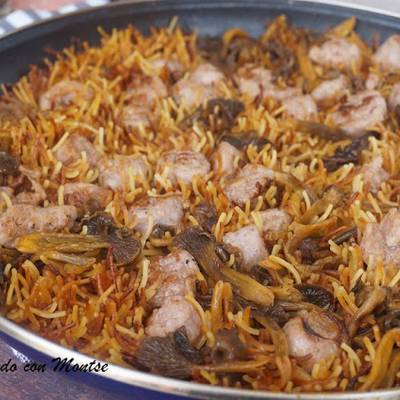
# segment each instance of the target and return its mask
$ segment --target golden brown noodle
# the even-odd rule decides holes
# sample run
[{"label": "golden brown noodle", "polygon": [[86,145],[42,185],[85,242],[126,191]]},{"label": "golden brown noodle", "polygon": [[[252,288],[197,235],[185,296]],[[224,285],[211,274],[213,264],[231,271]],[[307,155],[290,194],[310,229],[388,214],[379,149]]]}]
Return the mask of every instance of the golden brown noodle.
[{"label": "golden brown noodle", "polygon": [[[225,97],[242,99],[246,106],[233,129],[234,133],[253,131],[270,141],[260,149],[248,145],[246,153],[249,162],[291,174],[319,195],[333,184],[345,195],[345,202],[339,206],[324,203],[322,208],[314,207],[307,191],[274,182],[252,202],[239,206],[231,205],[223,194],[218,174],[196,177],[190,186],[179,181],[179,190],[190,205],[184,217],[184,226],[199,225],[193,214],[195,207],[204,199],[215,204],[219,218],[213,229],[216,240],[221,241],[223,235],[253,221],[259,228],[262,223],[258,212],[275,206],[285,210],[295,219],[288,231],[273,240],[269,257],[260,263],[285,289],[271,288],[270,299],[287,299],[294,284],[317,284],[333,293],[337,314],[348,324],[357,313],[356,288],[361,282],[368,287],[391,287],[393,300],[398,297],[400,274],[396,266],[364,265],[359,245],[354,240],[337,244],[331,239],[345,227],[355,226],[362,233],[367,223],[380,221],[390,208],[398,206],[400,165],[399,128],[394,118],[377,127],[381,139],[371,138],[361,157],[364,163],[381,154],[385,170],[392,176],[377,193],[370,193],[354,164],[347,164],[328,174],[322,161],[346,143],[329,141],[297,131],[295,122],[283,114],[281,105],[270,99],[255,104],[239,94],[233,84],[223,87]],[[171,96],[158,102],[160,120],[156,129],[143,127],[135,131],[125,131],[117,121],[124,103],[126,86],[132,72],[151,76],[155,74],[150,62],[156,58],[177,59],[188,71],[201,62],[201,56],[196,46],[196,34],[186,34],[177,26],[152,30],[151,36],[144,36],[133,27],[108,33],[101,30],[101,45],[95,48],[83,43],[80,50],[67,48],[43,70],[33,67],[30,73],[10,88],[4,88],[3,100],[16,100],[38,111],[39,95],[63,79],[82,81],[93,93],[92,97],[65,108],[23,117],[16,121],[0,120],[0,144],[19,158],[25,167],[40,172],[40,182],[49,195],[44,205],[63,205],[65,184],[72,182],[96,182],[99,171],[89,163],[86,154],[69,166],[55,159],[54,152],[70,135],[78,133],[90,139],[102,154],[133,154],[146,156],[151,169],[151,177],[130,177],[127,193],[114,193],[112,201],[105,208],[121,226],[134,227],[135,222],[128,212],[128,206],[150,193],[157,194],[173,192],[173,187],[165,174],[156,173],[155,166],[162,153],[174,149],[191,149],[211,156],[219,137],[197,122],[185,132],[181,122],[189,115],[184,104],[177,104]],[[3,268],[6,281],[5,312],[7,318],[61,344],[97,358],[128,367],[144,334],[145,321],[149,314],[147,302],[158,283],[149,284],[149,259],[171,248],[171,237],[169,233],[161,240],[150,238],[152,223],[140,239],[144,247],[140,258],[132,265],[118,267],[112,276],[106,260],[81,266],[34,257]],[[196,346],[214,347],[218,330],[235,328],[252,355],[251,360],[207,365],[194,371],[193,380],[212,384],[286,392],[365,390],[396,386],[399,382],[400,355],[397,346],[400,336],[398,328],[383,331],[377,316],[371,313],[364,322],[358,338],[342,342],[339,355],[315,364],[310,371],[302,367],[301,360],[290,358],[285,350],[277,351],[278,336],[268,320],[254,317],[251,306],[236,311],[233,306],[235,295],[231,283],[219,281],[209,288],[203,275],[198,278],[212,294],[210,308],[204,308],[193,295],[186,296],[201,316],[203,333]],[[289,76],[289,83],[310,90],[322,81],[325,70],[309,61],[304,41],[305,31],[289,27],[283,16],[268,27],[259,40],[263,43],[278,35],[295,55],[299,68]],[[296,258],[293,250],[313,232],[322,232],[333,266],[309,268]],[[345,37],[360,47],[366,61],[363,69],[354,65],[352,75],[365,77],[370,67],[372,50],[354,31],[355,19],[350,19],[331,30],[327,35]],[[237,37],[247,37],[246,33],[236,28],[225,33],[223,40],[226,47]],[[266,54],[253,49],[250,59],[269,68],[271,63]],[[381,71],[374,71],[384,79],[380,91],[387,96],[393,84]],[[320,112],[319,120],[326,123],[337,104]],[[13,203],[3,191],[4,209]],[[232,254],[227,265],[232,268],[236,258]]]}]

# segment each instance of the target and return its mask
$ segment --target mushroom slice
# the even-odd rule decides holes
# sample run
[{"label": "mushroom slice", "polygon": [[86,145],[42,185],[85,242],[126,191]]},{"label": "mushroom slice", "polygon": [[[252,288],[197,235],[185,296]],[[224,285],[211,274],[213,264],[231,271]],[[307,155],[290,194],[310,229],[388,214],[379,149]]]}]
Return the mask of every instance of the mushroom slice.
[{"label": "mushroom slice", "polygon": [[203,200],[196,208],[194,212],[194,216],[202,228],[206,231],[211,232],[212,228],[217,222],[218,218],[218,214],[214,204],[204,201]]},{"label": "mushroom slice", "polygon": [[129,264],[135,260],[141,252],[142,248],[141,243],[138,239],[134,238],[132,230],[125,228],[118,228],[112,230],[108,235],[104,237],[110,245],[111,247],[114,261],[117,266]]},{"label": "mushroom slice", "polygon": [[216,341],[214,346],[211,352],[211,357],[214,363],[218,364],[222,362],[226,362],[246,359],[248,355],[247,349],[239,337],[237,330],[233,329],[223,329],[216,333]]},{"label": "mushroom slice", "polygon": [[84,224],[86,224],[89,234],[98,235],[108,243],[112,249],[113,259],[116,266],[125,265],[134,261],[141,251],[141,242],[133,236],[133,231],[123,227],[121,228],[117,226],[112,216],[105,212],[99,212],[84,221]]},{"label": "mushroom slice", "polygon": [[306,301],[324,309],[332,309],[334,305],[334,299],[333,294],[321,286],[316,285],[304,284],[294,286],[298,289],[303,296],[305,302]]},{"label": "mushroom slice", "polygon": [[247,300],[255,303],[259,305],[269,306],[273,304],[274,298],[274,294],[268,287],[264,286],[249,276],[234,270],[224,265],[216,253],[217,244],[214,237],[210,234],[201,230],[199,227],[191,227],[175,237],[173,241],[174,245],[187,251],[193,256],[201,268],[211,280],[215,282],[221,280],[231,283],[234,289],[239,295]]},{"label": "mushroom slice", "polygon": [[184,379],[190,378],[194,364],[200,364],[202,359],[199,353],[190,343],[187,337],[186,330],[182,327],[166,337],[147,337],[143,339],[136,353],[136,359],[138,366],[153,373],[173,378]]},{"label": "mushroom slice", "polygon": [[190,227],[175,237],[172,244],[177,247],[185,250],[193,256],[199,265],[204,271],[208,277],[216,281],[221,280],[222,276],[220,270],[222,263],[217,255],[215,250],[216,246],[216,242],[214,236],[198,227]]},{"label": "mushroom slice", "polygon": [[0,175],[5,176],[16,176],[20,174],[19,167],[20,163],[19,162],[15,157],[4,151],[0,151]]}]

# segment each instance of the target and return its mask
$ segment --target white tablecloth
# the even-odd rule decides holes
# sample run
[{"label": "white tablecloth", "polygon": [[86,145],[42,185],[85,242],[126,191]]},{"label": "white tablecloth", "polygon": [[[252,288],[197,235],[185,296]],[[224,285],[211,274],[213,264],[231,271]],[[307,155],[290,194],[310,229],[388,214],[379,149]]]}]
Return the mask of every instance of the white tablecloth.
[{"label": "white tablecloth", "polygon": [[12,12],[5,17],[0,19],[0,36],[15,30],[31,24],[39,20],[49,18],[53,16],[65,14],[73,12],[84,8],[93,7],[106,4],[110,0],[87,0],[76,4],[72,4],[64,6],[56,11],[51,12],[43,10],[17,10]]}]

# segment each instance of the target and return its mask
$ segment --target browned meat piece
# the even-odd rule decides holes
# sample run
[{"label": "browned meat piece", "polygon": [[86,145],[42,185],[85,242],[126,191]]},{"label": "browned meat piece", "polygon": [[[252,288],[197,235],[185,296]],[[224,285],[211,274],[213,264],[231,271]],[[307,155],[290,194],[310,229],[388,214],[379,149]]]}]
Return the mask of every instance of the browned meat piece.
[{"label": "browned meat piece", "polygon": [[265,232],[269,231],[274,232],[279,232],[285,230],[290,223],[292,219],[288,213],[279,209],[275,208],[259,212],[262,220],[263,228]]},{"label": "browned meat piece", "polygon": [[217,173],[224,175],[228,175],[233,173],[235,169],[234,163],[236,158],[241,157],[241,152],[235,147],[229,143],[225,141],[221,141],[218,146],[214,154],[213,159],[213,170]]},{"label": "browned meat piece", "polygon": [[347,132],[351,137],[359,137],[366,133],[366,129],[373,128],[378,123],[384,121],[387,113],[387,108],[385,100],[378,91],[366,91],[350,96],[344,104],[337,111],[332,114],[332,118],[333,122]]},{"label": "browned meat piece", "polygon": [[112,192],[109,190],[98,185],[89,183],[78,182],[76,183],[68,183],[64,185],[64,200],[65,204],[72,205],[84,212],[94,212],[105,208],[112,198]]},{"label": "browned meat piece", "polygon": [[155,120],[152,116],[152,111],[145,107],[138,105],[127,105],[123,107],[120,115],[119,115],[118,119],[122,126],[128,129],[138,129],[141,127],[145,128],[150,127]]},{"label": "browned meat piece", "polygon": [[380,46],[376,52],[373,57],[374,60],[382,69],[394,72],[400,69],[400,35],[392,35]]},{"label": "browned meat piece", "polygon": [[178,103],[182,103],[187,107],[191,107],[201,105],[206,99],[215,98],[223,95],[223,93],[219,87],[219,86],[225,79],[224,74],[211,64],[205,63],[200,65],[187,76],[180,80],[174,85],[173,90],[174,96]]},{"label": "browned meat piece", "polygon": [[247,164],[234,175],[228,178],[223,188],[224,193],[232,203],[243,205],[247,201],[261,194],[265,188],[268,182],[274,178],[274,172],[270,169],[260,165]]},{"label": "browned meat piece", "polygon": [[159,113],[154,107],[158,100],[167,97],[168,93],[167,89],[162,80],[158,76],[150,77],[136,77],[125,94],[125,102],[127,103],[123,108],[119,117],[121,124],[126,128],[137,129],[141,124],[144,128],[149,126],[157,121]]},{"label": "browned meat piece", "polygon": [[320,65],[346,69],[351,70],[353,65],[358,66],[362,60],[362,55],[360,50],[357,45],[343,38],[334,38],[326,41],[320,46],[314,46],[310,49],[309,56],[311,60]]},{"label": "browned meat piece", "polygon": [[308,95],[299,95],[301,96],[288,97],[282,100],[282,104],[284,105],[288,114],[292,117],[299,120],[305,120],[314,119],[318,116],[318,112],[316,104],[312,96]]},{"label": "browned meat piece", "polygon": [[48,110],[66,107],[72,104],[79,105],[83,101],[90,101],[93,96],[93,92],[91,88],[77,81],[71,80],[63,80],[54,85],[46,92],[41,95],[39,101],[39,105],[42,110]]},{"label": "browned meat piece", "polygon": [[156,76],[150,77],[145,77],[141,76],[134,79],[128,90],[125,94],[125,100],[130,104],[140,105],[145,107],[152,108],[158,100],[167,97],[168,93],[167,89],[163,82],[160,78]]},{"label": "browned meat piece", "polygon": [[266,92],[270,91],[272,85],[272,72],[264,68],[249,64],[247,64],[240,68],[239,68],[234,78],[235,82],[236,82],[241,93],[247,95],[250,99],[254,99],[258,97],[262,97]]},{"label": "browned meat piece", "polygon": [[167,302],[173,297],[185,297],[185,295],[195,290],[195,283],[197,274],[199,271],[198,265],[192,256],[186,250],[175,250],[166,256],[158,257],[151,262],[150,269],[149,286],[156,281],[159,285],[157,291],[154,296],[150,299],[150,305],[154,307],[160,307]]},{"label": "browned meat piece", "polygon": [[75,207],[71,206],[56,206],[44,208],[27,205],[13,205],[0,215],[0,245],[9,247],[13,247],[17,238],[23,235],[35,232],[43,232],[48,233],[60,231],[71,228],[77,216],[77,211]]},{"label": "browned meat piece", "polygon": [[118,191],[128,192],[130,188],[130,176],[134,177],[139,176],[145,178],[149,177],[150,169],[144,156],[139,156],[133,155],[129,156],[121,155],[114,155],[113,157],[101,160],[99,167],[99,184],[102,186],[107,187],[115,191],[120,190]]},{"label": "browned meat piece", "polygon": [[364,182],[369,185],[371,192],[378,192],[382,184],[389,178],[389,174],[382,168],[383,162],[383,158],[377,155],[371,162],[366,164],[362,167],[361,172],[363,174]]},{"label": "browned meat piece", "polygon": [[340,335],[339,326],[325,314],[317,311],[311,311],[302,316],[295,317],[289,320],[283,327],[288,342],[289,350],[289,356],[305,360],[300,364],[310,370],[315,363],[320,361],[339,354],[340,350],[338,342]]},{"label": "browned meat piece", "polygon": [[171,151],[161,156],[157,163],[157,170],[161,175],[166,169],[168,179],[170,179],[171,183],[176,184],[180,181],[184,182],[186,184],[190,184],[195,176],[203,176],[208,174],[210,170],[210,164],[206,158],[202,153],[191,151]]},{"label": "browned meat piece", "polygon": [[376,90],[379,85],[381,81],[380,77],[377,74],[373,73],[369,73],[367,79],[365,83],[365,88],[368,90]]},{"label": "browned meat piece", "polygon": [[151,65],[156,71],[159,75],[161,73],[163,69],[168,69],[169,73],[175,76],[183,73],[184,69],[183,65],[178,61],[176,60],[160,58],[161,59],[152,60]]},{"label": "browned meat piece", "polygon": [[255,265],[269,255],[262,237],[256,226],[252,224],[244,227],[234,232],[229,232],[224,235],[223,242],[240,250],[243,260],[243,267],[247,272]]},{"label": "browned meat piece", "polygon": [[171,298],[163,304],[161,308],[155,309],[147,322],[145,330],[146,335],[156,337],[164,337],[182,327],[186,328],[187,335],[190,341],[193,342],[200,336],[202,328],[202,321],[196,309],[189,301],[181,297],[176,298]]},{"label": "browned meat piece", "polygon": [[388,99],[388,103],[390,110],[395,110],[400,104],[400,82],[394,85],[392,89]]},{"label": "browned meat piece", "polygon": [[173,228],[174,229],[178,228],[184,215],[184,206],[183,201],[180,195],[176,195],[168,195],[152,197],[149,197],[137,203],[130,207],[129,211],[136,219],[135,229],[143,234],[147,231],[149,222],[149,217],[151,217],[153,221],[153,225],[160,225]]},{"label": "browned meat piece", "polygon": [[267,69],[250,64],[247,64],[238,69],[238,70],[234,77],[235,82],[238,86],[240,92],[253,100],[257,98],[263,99],[269,97],[279,101],[292,97],[295,97],[301,95],[301,91],[297,88],[280,88],[273,83],[272,78],[272,73]]},{"label": "browned meat piece", "polygon": [[375,223],[369,223],[366,227],[360,244],[363,256],[365,262],[368,262],[370,255],[374,257],[375,261],[379,258],[386,264],[384,265],[393,264],[400,267],[400,212],[396,209],[391,209],[385,216],[379,224]]},{"label": "browned meat piece", "polygon": [[19,171],[20,169],[23,184],[22,185],[23,189],[19,188],[15,193],[14,203],[19,204],[23,204],[38,205],[47,198],[47,195],[41,184],[39,182],[40,176],[40,172],[30,170],[20,165]]},{"label": "browned meat piece", "polygon": [[54,155],[57,160],[65,164],[69,164],[74,162],[82,158],[81,152],[85,152],[88,163],[91,166],[96,166],[96,165],[100,158],[100,155],[97,151],[94,145],[85,137],[81,135],[77,134],[72,134],[65,139],[61,144],[57,145],[54,151]]},{"label": "browned meat piece", "polygon": [[312,92],[311,94],[313,98],[318,104],[325,105],[330,105],[339,100],[345,95],[349,87],[349,81],[344,75],[340,75],[338,78],[327,80],[318,85]]}]

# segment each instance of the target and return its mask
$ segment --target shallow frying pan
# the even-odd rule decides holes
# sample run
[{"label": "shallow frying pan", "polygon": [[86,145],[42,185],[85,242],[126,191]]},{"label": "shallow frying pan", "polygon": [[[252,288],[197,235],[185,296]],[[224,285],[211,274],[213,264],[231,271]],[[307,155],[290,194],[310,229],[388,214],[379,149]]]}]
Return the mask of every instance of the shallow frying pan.
[{"label": "shallow frying pan", "polygon": [[[369,8],[364,8],[354,5],[349,1],[272,0],[221,0],[217,1],[203,0],[164,0],[115,3],[110,5],[61,17],[29,27],[0,39],[0,83],[13,83],[28,70],[29,64],[40,64],[46,55],[44,49],[49,48],[58,50],[70,44],[73,37],[95,43],[98,38],[97,27],[101,26],[108,31],[113,27],[122,28],[132,23],[145,32],[152,26],[165,26],[173,16],[178,16],[180,25],[190,29],[196,29],[200,34],[217,35],[231,27],[241,27],[254,36],[262,32],[266,24],[281,14],[286,14],[292,23],[321,32],[342,20],[354,15],[358,18],[358,31],[366,40],[378,33],[382,40],[395,32],[400,32],[400,3],[398,15],[387,13]],[[400,399],[400,388],[363,393],[293,394],[262,392],[221,388],[169,379],[116,366],[110,365],[107,373],[73,374],[74,379],[86,381],[116,394],[128,394],[131,398],[142,399],[173,399],[177,395],[208,399],[300,399],[304,400],[343,399],[383,400]],[[38,361],[43,362],[56,357],[67,358],[83,364],[91,362],[93,359],[55,344],[32,333],[0,316],[0,336],[15,348]]]}]

